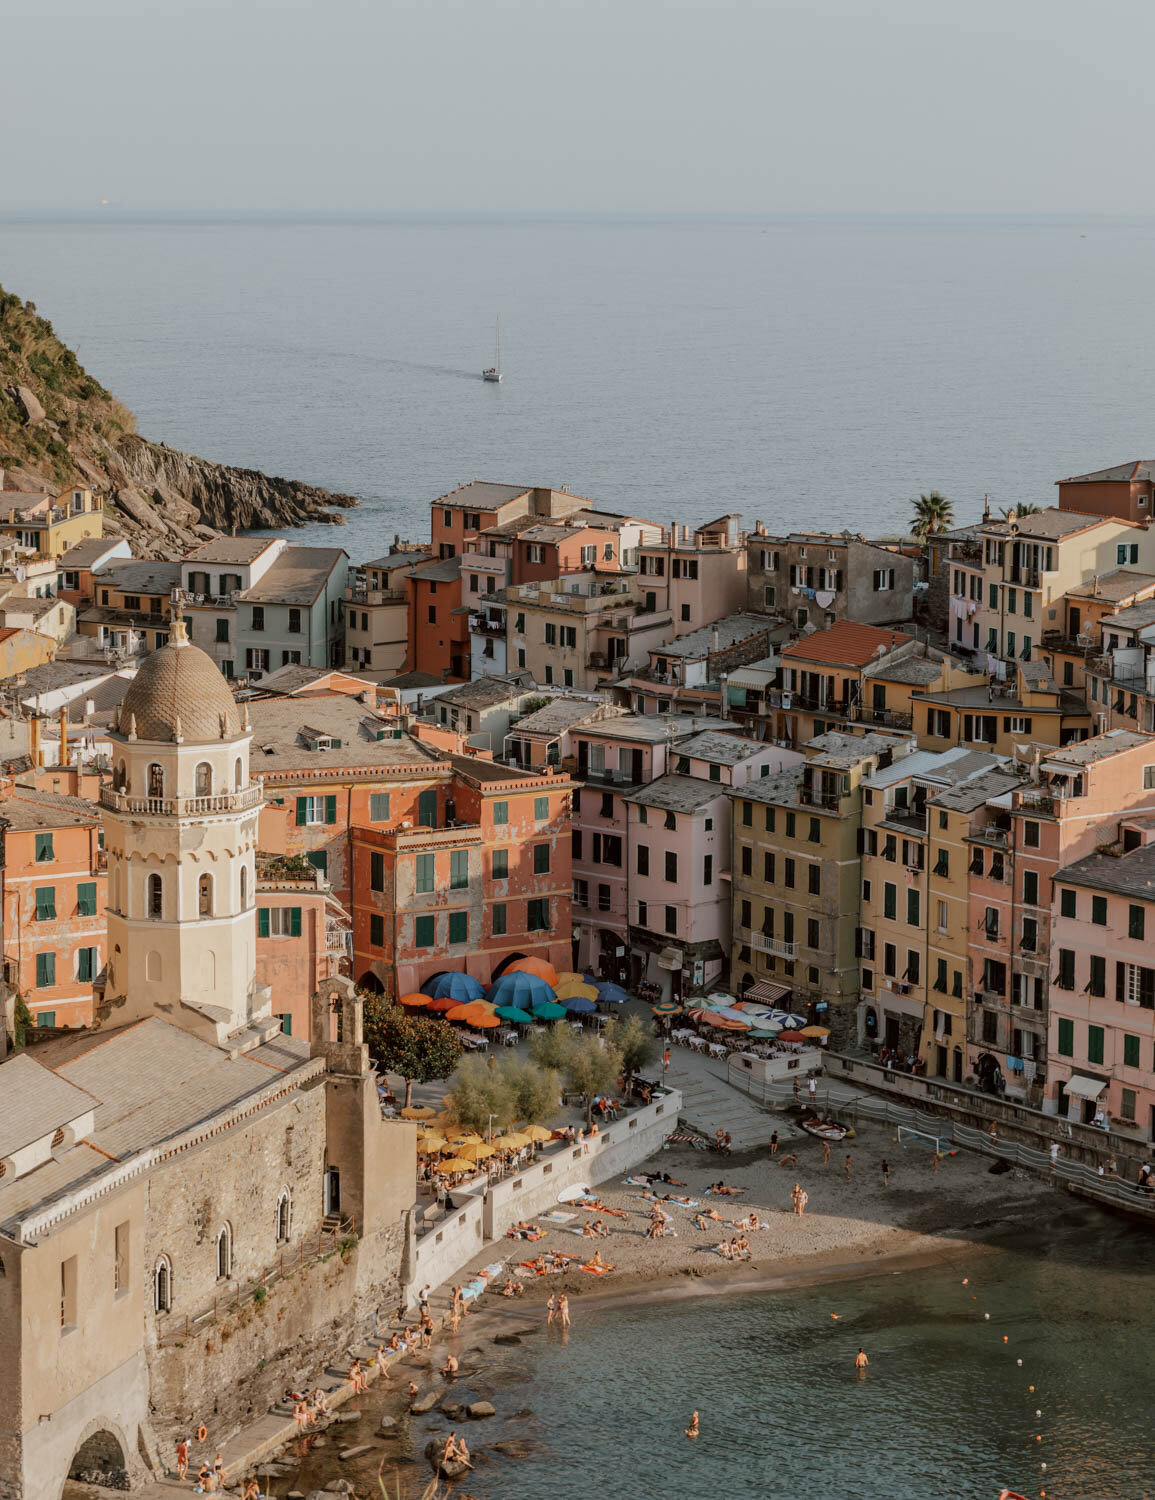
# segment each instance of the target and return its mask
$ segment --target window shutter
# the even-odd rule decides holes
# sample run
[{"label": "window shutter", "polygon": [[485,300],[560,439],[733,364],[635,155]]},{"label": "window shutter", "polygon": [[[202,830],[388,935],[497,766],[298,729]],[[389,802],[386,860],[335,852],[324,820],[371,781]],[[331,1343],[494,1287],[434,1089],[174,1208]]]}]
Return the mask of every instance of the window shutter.
[{"label": "window shutter", "polygon": [[1116,961],[1116,981],[1115,998],[1118,1003],[1125,1003],[1125,967],[1124,963],[1120,961]]},{"label": "window shutter", "polygon": [[337,819],[337,799],[335,794],[325,796],[325,824],[335,824]]},{"label": "window shutter", "polygon": [[293,907],[289,909],[290,919],[290,937],[298,937],[301,935],[301,907]]},{"label": "window shutter", "polygon": [[295,820],[297,826],[304,826],[307,821],[307,798],[299,795],[296,799],[296,811]]},{"label": "window shutter", "polygon": [[267,938],[270,934],[270,920],[269,909],[262,907],[258,909],[258,936],[262,938]]}]

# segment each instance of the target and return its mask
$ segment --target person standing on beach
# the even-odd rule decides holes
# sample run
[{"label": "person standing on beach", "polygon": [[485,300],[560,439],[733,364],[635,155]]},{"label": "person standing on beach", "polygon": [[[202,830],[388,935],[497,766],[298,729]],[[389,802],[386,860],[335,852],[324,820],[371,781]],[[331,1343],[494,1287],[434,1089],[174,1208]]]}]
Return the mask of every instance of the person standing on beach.
[{"label": "person standing on beach", "polygon": [[556,1297],[551,1293],[546,1305],[547,1309],[547,1326],[553,1323],[557,1307]]},{"label": "person standing on beach", "polygon": [[806,1205],[808,1201],[808,1195],[805,1190],[799,1190],[797,1202],[797,1213],[799,1217],[804,1215]]},{"label": "person standing on beach", "polygon": [[178,1480],[183,1483],[188,1470],[189,1462],[189,1439],[183,1438],[176,1444],[176,1459]]},{"label": "person standing on beach", "polygon": [[851,1164],[852,1160],[851,1156],[847,1154],[844,1161],[844,1170],[845,1180],[850,1183],[851,1180]]},{"label": "person standing on beach", "polygon": [[558,1300],[557,1310],[562,1328],[568,1330],[570,1326],[570,1319],[568,1297],[564,1292]]},{"label": "person standing on beach", "polygon": [[779,1140],[776,1129],[772,1134],[770,1141],[770,1153],[773,1158],[777,1155]]},{"label": "person standing on beach", "polygon": [[888,1162],[884,1159],[881,1163],[880,1168],[883,1180],[884,1187],[888,1187],[890,1171]]},{"label": "person standing on beach", "polygon": [[828,1164],[830,1159],[830,1144],[828,1140],[823,1139],[823,1165]]}]

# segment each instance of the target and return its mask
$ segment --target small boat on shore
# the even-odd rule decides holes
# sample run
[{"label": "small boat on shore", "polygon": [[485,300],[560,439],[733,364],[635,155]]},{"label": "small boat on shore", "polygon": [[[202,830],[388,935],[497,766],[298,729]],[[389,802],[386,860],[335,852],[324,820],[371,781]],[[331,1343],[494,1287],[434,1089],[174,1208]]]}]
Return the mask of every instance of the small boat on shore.
[{"label": "small boat on shore", "polygon": [[493,366],[483,370],[482,377],[484,381],[492,383],[500,383],[503,378],[501,367],[500,318],[497,319],[495,361]]},{"label": "small boat on shore", "polygon": [[853,1128],[836,1121],[817,1118],[809,1118],[800,1122],[801,1128],[808,1133],[819,1138],[830,1141],[840,1141],[847,1138],[853,1138],[855,1134]]}]

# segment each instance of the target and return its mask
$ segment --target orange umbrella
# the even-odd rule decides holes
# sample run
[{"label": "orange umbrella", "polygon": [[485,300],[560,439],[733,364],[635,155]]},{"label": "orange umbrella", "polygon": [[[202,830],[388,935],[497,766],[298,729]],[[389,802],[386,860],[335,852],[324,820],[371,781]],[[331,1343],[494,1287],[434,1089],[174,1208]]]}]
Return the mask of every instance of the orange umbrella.
[{"label": "orange umbrella", "polygon": [[557,972],[554,966],[546,961],[530,956],[516,960],[505,968],[504,973],[523,972],[535,975],[551,986],[556,989],[558,978]]},{"label": "orange umbrella", "polygon": [[478,1009],[475,1001],[465,1004],[459,1005],[445,1013],[445,1018],[450,1021],[472,1021],[478,1016],[486,1013]]},{"label": "orange umbrella", "polygon": [[399,997],[398,1003],[403,1006],[408,1007],[416,1007],[429,1005],[429,998],[423,994],[416,992]]},{"label": "orange umbrella", "polygon": [[486,1029],[498,1027],[502,1024],[500,1018],[492,1014],[481,1014],[471,1018],[469,1024],[477,1028]]}]

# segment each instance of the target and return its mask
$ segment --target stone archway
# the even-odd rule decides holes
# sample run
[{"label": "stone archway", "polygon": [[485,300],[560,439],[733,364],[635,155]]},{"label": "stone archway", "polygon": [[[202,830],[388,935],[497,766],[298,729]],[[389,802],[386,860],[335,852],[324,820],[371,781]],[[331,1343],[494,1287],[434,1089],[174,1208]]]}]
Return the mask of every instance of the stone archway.
[{"label": "stone archway", "polygon": [[[97,1485],[109,1490],[129,1490],[131,1482],[127,1453],[122,1440],[110,1427],[95,1423],[77,1447],[69,1468],[68,1478],[70,1482]],[[66,1500],[70,1492],[70,1484],[65,1484],[64,1496]]]}]

